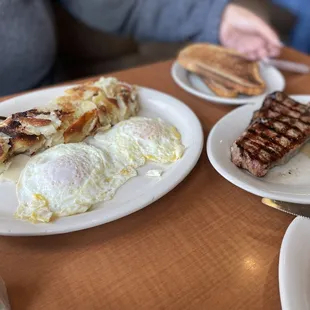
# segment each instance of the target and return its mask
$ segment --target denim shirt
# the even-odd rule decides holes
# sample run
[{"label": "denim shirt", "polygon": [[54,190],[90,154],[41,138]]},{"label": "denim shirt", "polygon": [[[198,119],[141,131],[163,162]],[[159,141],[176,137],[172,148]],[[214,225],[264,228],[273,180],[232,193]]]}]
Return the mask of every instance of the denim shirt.
[{"label": "denim shirt", "polygon": [[294,28],[292,31],[289,44],[293,47],[301,51],[306,53],[310,53],[310,0],[272,0],[277,4],[282,6],[288,9],[297,16],[298,20]]},{"label": "denim shirt", "polygon": [[[105,32],[134,37],[138,40],[181,41],[199,41],[218,42],[218,33],[221,21],[222,13],[229,0],[58,0],[75,17],[90,26]],[[7,95],[39,86],[49,79],[56,55],[56,38],[54,28],[53,12],[49,6],[50,0],[0,0],[0,16],[1,20],[0,33],[0,96]]]}]

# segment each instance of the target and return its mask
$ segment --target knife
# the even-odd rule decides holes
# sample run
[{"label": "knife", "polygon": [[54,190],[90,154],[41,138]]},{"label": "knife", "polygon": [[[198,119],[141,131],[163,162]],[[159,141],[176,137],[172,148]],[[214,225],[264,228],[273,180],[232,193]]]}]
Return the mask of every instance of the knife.
[{"label": "knife", "polygon": [[301,73],[305,74],[310,73],[310,66],[306,65],[307,64],[293,62],[284,60],[281,60],[275,59],[266,58],[262,60],[263,63],[268,65],[273,66],[279,69],[292,72]]},{"label": "knife", "polygon": [[301,216],[305,217],[310,218],[310,205],[308,204],[301,204],[285,202],[276,200],[272,200],[267,198],[262,198],[262,203],[268,206],[281,211],[297,216]]}]

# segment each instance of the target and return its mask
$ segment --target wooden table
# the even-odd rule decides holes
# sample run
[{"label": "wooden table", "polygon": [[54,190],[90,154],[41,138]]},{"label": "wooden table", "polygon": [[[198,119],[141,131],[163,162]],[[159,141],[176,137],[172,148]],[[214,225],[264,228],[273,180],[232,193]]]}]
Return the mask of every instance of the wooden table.
[{"label": "wooden table", "polygon": [[[57,236],[22,238],[0,237],[0,274],[6,282],[13,309],[117,309],[253,309],[280,309],[278,282],[278,259],[281,242],[285,231],[293,217],[262,205],[259,198],[236,187],[220,176],[212,167],[204,150],[198,164],[189,176],[170,193],[148,207],[132,215],[108,224],[88,230]],[[233,108],[203,101],[181,90],[173,81],[170,75],[171,61],[115,73],[121,79],[169,93],[188,104],[201,120],[206,138],[214,123]],[[310,75],[286,74],[287,92],[291,94],[310,93]],[[283,58],[297,60],[310,64],[310,57],[291,50],[285,49]]]}]

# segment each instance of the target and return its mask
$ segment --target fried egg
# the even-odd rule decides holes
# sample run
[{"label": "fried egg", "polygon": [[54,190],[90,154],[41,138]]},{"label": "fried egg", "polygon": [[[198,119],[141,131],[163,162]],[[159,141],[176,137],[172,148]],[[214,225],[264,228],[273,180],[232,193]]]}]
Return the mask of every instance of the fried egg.
[{"label": "fried egg", "polygon": [[31,158],[22,172],[17,183],[17,194],[19,206],[15,215],[18,218],[35,222],[48,222],[55,217],[59,217],[82,213],[87,211],[96,203],[112,199],[118,188],[137,174],[136,168],[143,166],[148,160],[159,163],[172,163],[182,157],[184,150],[180,134],[176,128],[160,119],[154,119],[143,117],[135,117],[119,123],[109,130],[97,133],[94,138],[88,138],[85,143],[73,143],[57,145]]},{"label": "fried egg", "polygon": [[48,222],[54,217],[61,217],[85,212],[95,203],[111,199],[119,187],[131,178],[137,175],[136,171],[133,167],[124,165],[113,153],[109,152],[103,147],[99,149],[85,143],[76,143],[74,144],[64,144],[53,147],[35,156],[28,162],[21,175],[17,184],[17,194],[19,205],[16,213],[16,217],[34,222]]},{"label": "fried egg", "polygon": [[181,158],[184,152],[184,147],[181,140],[181,135],[175,127],[165,122],[159,118],[155,119],[143,117],[133,117],[128,120],[122,121],[106,132],[97,133],[94,138],[97,141],[95,145],[105,146],[119,155],[123,163],[130,165],[136,168],[144,165],[147,160],[163,164],[172,163]]}]

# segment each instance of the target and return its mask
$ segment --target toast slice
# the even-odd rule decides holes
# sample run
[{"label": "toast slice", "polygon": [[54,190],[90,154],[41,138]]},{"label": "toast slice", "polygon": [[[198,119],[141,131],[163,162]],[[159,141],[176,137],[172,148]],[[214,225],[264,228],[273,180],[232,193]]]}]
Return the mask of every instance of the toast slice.
[{"label": "toast slice", "polygon": [[202,76],[203,82],[207,85],[210,90],[218,96],[228,98],[234,98],[238,96],[239,95],[238,91],[234,88],[234,83],[213,73],[209,73],[206,75]]},{"label": "toast slice", "polygon": [[246,59],[239,53],[216,45],[206,44],[192,44],[180,51],[177,59],[178,63],[186,69],[197,74],[206,79],[207,84],[217,95],[227,97],[233,97],[237,94],[242,94],[251,96],[261,94],[265,91],[266,85],[260,74],[259,65],[257,62],[250,61]]},{"label": "toast slice", "polygon": [[240,94],[234,88],[226,86],[218,82],[213,79],[209,78],[203,78],[204,83],[205,83],[212,92],[218,96],[228,98],[235,98]]}]

